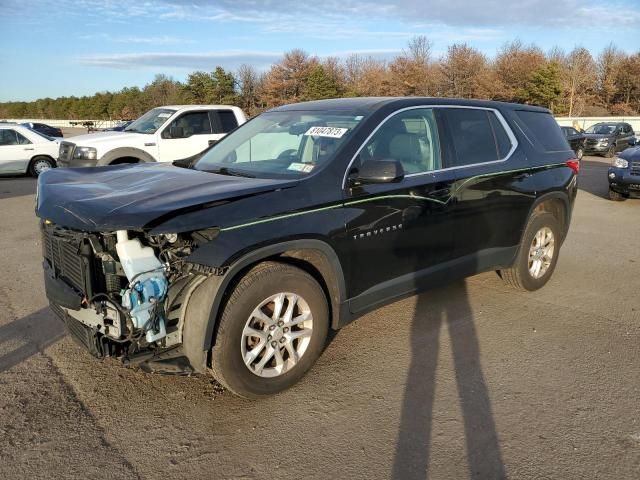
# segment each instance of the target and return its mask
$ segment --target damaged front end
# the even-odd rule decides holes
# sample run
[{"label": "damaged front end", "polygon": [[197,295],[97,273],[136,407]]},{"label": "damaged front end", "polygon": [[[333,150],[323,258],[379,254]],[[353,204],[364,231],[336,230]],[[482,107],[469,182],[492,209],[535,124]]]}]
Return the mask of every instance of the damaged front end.
[{"label": "damaged front end", "polygon": [[105,233],[93,233],[70,230],[45,221],[42,224],[45,287],[52,309],[66,324],[71,335],[96,357],[115,357],[150,370],[168,373],[191,373],[193,369],[181,348],[186,305],[192,292],[206,279],[206,275],[193,271],[185,259],[203,241],[209,241],[216,235],[215,231],[176,234],[148,235],[138,231],[121,230]]}]

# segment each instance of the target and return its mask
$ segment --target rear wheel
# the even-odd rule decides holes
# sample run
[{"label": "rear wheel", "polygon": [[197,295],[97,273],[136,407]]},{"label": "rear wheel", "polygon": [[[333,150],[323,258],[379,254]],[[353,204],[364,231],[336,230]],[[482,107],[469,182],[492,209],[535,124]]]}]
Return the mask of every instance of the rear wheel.
[{"label": "rear wheel", "polygon": [[579,147],[576,151],[575,153],[578,160],[580,160],[582,159],[584,155],[584,151],[582,147]]},{"label": "rear wheel", "polygon": [[498,275],[508,284],[517,289],[531,291],[541,288],[548,282],[556,266],[561,242],[561,232],[559,222],[551,213],[544,212],[536,214],[529,219],[516,260],[511,268],[498,271]]},{"label": "rear wheel", "polygon": [[613,201],[622,201],[626,200],[626,196],[620,193],[615,191],[610,188],[609,191],[609,199]]},{"label": "rear wheel", "polygon": [[265,262],[254,267],[244,276],[233,290],[223,311],[212,352],[212,373],[219,382],[234,393],[245,398],[258,398],[274,394],[284,390],[299,381],[315,362],[322,351],[327,336],[329,321],[328,307],[324,291],[312,276],[293,266],[272,262]]},{"label": "rear wheel", "polygon": [[29,174],[34,177],[38,177],[43,172],[55,167],[53,160],[48,157],[42,156],[37,157],[33,158],[29,166]]}]

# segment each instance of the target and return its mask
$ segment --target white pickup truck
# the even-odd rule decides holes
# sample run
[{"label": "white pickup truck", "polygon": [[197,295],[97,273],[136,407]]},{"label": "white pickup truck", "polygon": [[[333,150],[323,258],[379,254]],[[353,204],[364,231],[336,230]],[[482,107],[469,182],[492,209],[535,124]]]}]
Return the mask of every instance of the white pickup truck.
[{"label": "white pickup truck", "polygon": [[57,162],[59,167],[83,167],[146,162],[169,162],[192,156],[204,150],[239,125],[246,122],[246,118],[242,110],[235,106],[215,105],[184,105],[158,107],[149,111],[128,126],[123,132],[101,132],[73,137],[60,143],[59,153]]}]

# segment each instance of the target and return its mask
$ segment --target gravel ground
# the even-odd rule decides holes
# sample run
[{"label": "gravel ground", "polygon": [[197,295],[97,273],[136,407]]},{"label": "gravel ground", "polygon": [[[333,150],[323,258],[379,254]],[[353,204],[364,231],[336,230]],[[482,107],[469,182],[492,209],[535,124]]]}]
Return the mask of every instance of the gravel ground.
[{"label": "gravel ground", "polygon": [[422,478],[640,479],[640,355],[639,200],[616,203],[606,200],[606,163],[603,159],[585,158],[571,230],[552,280],[543,290],[527,294],[510,291],[493,273],[480,275],[377,310],[338,332],[317,364],[299,385],[280,395],[254,403],[236,398],[205,377],[176,377],[147,374],[123,368],[115,361],[96,361],[65,336],[58,321],[47,311],[41,277],[41,252],[33,210],[35,183],[27,178],[0,179],[0,252],[0,478],[170,478],[318,478]]}]

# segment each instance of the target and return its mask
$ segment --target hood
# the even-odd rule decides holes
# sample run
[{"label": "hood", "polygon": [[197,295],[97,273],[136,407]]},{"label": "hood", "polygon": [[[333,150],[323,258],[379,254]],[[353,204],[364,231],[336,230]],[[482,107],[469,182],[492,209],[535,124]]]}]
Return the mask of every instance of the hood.
[{"label": "hood", "polygon": [[618,157],[625,159],[629,161],[640,161],[640,146],[633,146],[623,150],[620,154],[619,152]]},{"label": "hood", "polygon": [[113,131],[106,131],[74,136],[64,140],[79,146],[94,146],[109,143],[117,142],[129,145],[133,145],[141,141],[153,142],[155,137],[152,135],[133,132]]},{"label": "hood", "polygon": [[[298,181],[286,180],[258,179],[221,175],[176,167],[170,164],[141,164],[94,168],[76,168],[52,169],[39,176],[38,184],[36,213],[41,218],[71,229],[95,232],[102,232],[126,229],[143,229],[151,222],[160,218],[166,219],[183,211],[191,211],[216,202],[263,193],[294,186]],[[217,226],[216,219],[212,218],[212,227]]]}]

